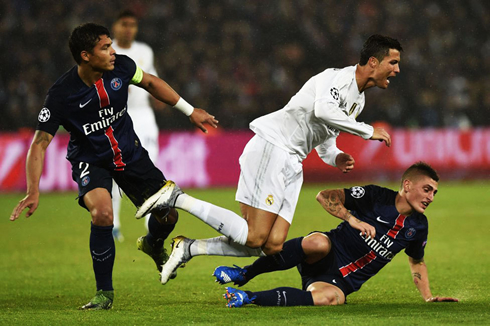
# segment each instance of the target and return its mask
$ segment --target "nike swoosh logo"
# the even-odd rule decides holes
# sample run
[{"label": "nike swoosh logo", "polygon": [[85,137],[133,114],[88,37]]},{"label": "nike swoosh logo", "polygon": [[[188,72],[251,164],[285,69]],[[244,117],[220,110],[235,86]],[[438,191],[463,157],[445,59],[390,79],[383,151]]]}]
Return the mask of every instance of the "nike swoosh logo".
[{"label": "nike swoosh logo", "polygon": [[85,103],[84,104],[80,103],[79,106],[81,108],[85,107],[89,102],[91,102],[92,99],[89,100]]},{"label": "nike swoosh logo", "polygon": [[379,222],[387,224],[389,224],[389,222],[387,221],[382,220],[381,217],[382,216],[378,216],[376,220]]},{"label": "nike swoosh logo", "polygon": [[94,251],[92,251],[93,254],[99,256],[104,254],[111,250],[111,248],[107,249],[105,252],[101,253],[97,253]]}]

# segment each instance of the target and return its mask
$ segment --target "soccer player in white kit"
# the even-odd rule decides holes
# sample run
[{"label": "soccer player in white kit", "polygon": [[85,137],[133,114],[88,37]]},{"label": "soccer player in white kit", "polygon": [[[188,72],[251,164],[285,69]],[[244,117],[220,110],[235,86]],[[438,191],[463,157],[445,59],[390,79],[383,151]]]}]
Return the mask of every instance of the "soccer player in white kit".
[{"label": "soccer player in white kit", "polygon": [[[232,212],[194,198],[182,192],[171,180],[156,194],[148,199],[137,212],[136,217],[140,217],[155,208],[168,206],[182,209],[196,216],[225,236],[202,240],[192,240],[182,236],[174,238],[172,255],[162,269],[161,282],[165,284],[171,274],[181,265],[192,257],[199,255],[252,256],[280,254],[293,217],[303,180],[302,162],[314,148],[325,163],[338,168],[345,173],[353,169],[355,161],[353,157],[337,148],[336,139],[341,131],[356,135],[365,139],[384,141],[387,147],[391,145],[391,136],[384,130],[355,120],[364,108],[365,100],[364,90],[375,86],[386,90],[390,79],[400,72],[399,65],[402,48],[397,39],[373,34],[365,43],[361,52],[359,64],[339,69],[328,69],[309,79],[284,108],[254,120],[249,127],[256,133],[246,146],[240,158],[241,172],[236,195],[243,218]],[[361,222],[352,226],[368,236],[371,229],[368,224]]]},{"label": "soccer player in white kit", "polygon": [[[136,15],[130,10],[124,10],[118,16],[113,25],[113,30],[114,38],[112,46],[118,54],[125,54],[135,61],[138,66],[144,71],[156,76],[158,76],[154,65],[154,53],[150,46],[145,43],[134,40],[138,31],[138,20]],[[157,162],[159,145],[158,140],[159,130],[156,121],[154,111],[150,102],[150,94],[141,88],[132,85],[129,87],[128,106],[128,112],[132,119],[135,130],[143,146],[148,151],[151,161]],[[112,190],[114,221],[114,227],[113,232],[114,238],[121,242],[124,240],[121,230],[120,216],[121,198],[122,200],[121,191],[114,181]],[[159,102],[153,100],[153,106],[164,105]],[[145,224],[147,225],[149,216],[147,214]]]}]

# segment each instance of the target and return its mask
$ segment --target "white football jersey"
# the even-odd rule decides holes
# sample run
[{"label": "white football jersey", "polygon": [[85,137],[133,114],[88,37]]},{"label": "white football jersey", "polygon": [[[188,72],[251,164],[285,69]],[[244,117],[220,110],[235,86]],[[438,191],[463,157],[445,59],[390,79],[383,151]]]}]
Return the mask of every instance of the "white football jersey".
[{"label": "white football jersey", "polygon": [[315,148],[319,155],[325,163],[335,166],[335,157],[342,152],[336,145],[336,139],[341,131],[347,132],[368,139],[373,135],[373,127],[367,124],[356,121],[356,117],[360,114],[364,107],[365,101],[365,94],[359,92],[355,76],[356,66],[350,66],[342,69],[328,69],[310,78],[298,92],[293,96],[285,107],[277,111],[258,118],[250,123],[250,128],[258,135],[277,146],[297,155],[300,161],[304,160],[311,151]]},{"label": "white football jersey", "polygon": [[[149,152],[152,160],[155,160],[158,152],[158,127],[156,121],[155,115],[150,103],[150,94],[144,89],[134,85],[130,85],[128,94],[128,112],[132,119],[135,130],[143,145]],[[154,53],[150,46],[142,42],[137,41],[133,41],[130,48],[122,48],[117,45],[117,40],[113,40],[112,46],[118,54],[123,54],[129,57],[145,72],[157,76],[156,70],[154,66]]]}]

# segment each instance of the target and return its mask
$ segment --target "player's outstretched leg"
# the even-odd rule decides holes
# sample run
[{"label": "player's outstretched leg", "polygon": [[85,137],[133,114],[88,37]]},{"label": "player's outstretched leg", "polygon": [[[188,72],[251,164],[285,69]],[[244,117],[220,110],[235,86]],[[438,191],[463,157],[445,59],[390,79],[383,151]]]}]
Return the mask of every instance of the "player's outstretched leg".
[{"label": "player's outstretched leg", "polygon": [[167,262],[162,266],[161,277],[161,283],[166,284],[173,273],[175,273],[178,268],[190,260],[192,257],[190,253],[190,246],[194,241],[193,239],[189,239],[183,236],[178,236],[172,239],[172,251],[170,256]]},{"label": "player's outstretched leg", "polygon": [[227,301],[227,307],[232,308],[237,308],[247,304],[252,304],[254,299],[256,299],[256,296],[250,297],[249,296],[245,291],[240,290],[230,287],[226,287],[226,293],[222,295]]},{"label": "player's outstretched leg", "polygon": [[113,301],[114,299],[114,291],[107,291],[99,290],[91,301],[85,305],[79,308],[81,310],[107,310],[112,308]]},{"label": "player's outstretched leg", "polygon": [[234,267],[222,266],[217,267],[212,275],[216,277],[215,281],[221,284],[225,284],[233,281],[235,285],[242,286],[248,282],[246,275],[247,270],[240,267],[234,264]]},{"label": "player's outstretched leg", "polygon": [[163,187],[157,192],[146,200],[138,209],[135,215],[136,218],[139,219],[143,217],[149,213],[155,208],[159,209],[163,209],[169,207],[175,207],[175,202],[178,196],[184,193],[173,181],[167,181]]}]

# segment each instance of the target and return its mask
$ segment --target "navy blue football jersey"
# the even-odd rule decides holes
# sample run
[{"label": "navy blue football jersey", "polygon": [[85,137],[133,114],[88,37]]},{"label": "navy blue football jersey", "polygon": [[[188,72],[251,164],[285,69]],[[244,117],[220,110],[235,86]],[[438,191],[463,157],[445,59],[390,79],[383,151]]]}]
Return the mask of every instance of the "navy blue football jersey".
[{"label": "navy blue football jersey", "polygon": [[374,185],[360,187],[356,186],[349,189],[344,189],[345,195],[345,206],[358,219],[375,227],[377,235],[373,238],[361,235],[359,231],[354,229],[346,222],[341,223],[337,228],[327,233],[333,242],[333,246],[339,270],[348,284],[356,291],[371,277],[378,273],[386,264],[390,262],[397,253],[404,249],[406,254],[415,259],[423,259],[428,233],[428,223],[425,215],[415,212],[408,216],[401,215],[396,209],[395,200],[397,193],[393,190]]},{"label": "navy blue football jersey", "polygon": [[134,130],[132,121],[127,111],[128,88],[137,70],[135,62],[127,56],[116,54],[115,66],[113,70],[104,72],[102,78],[90,87],[85,84],[78,75],[77,66],[75,66],[58,79],[49,90],[42,110],[39,115],[37,129],[47,132],[54,136],[61,124],[70,134],[70,140],[67,151],[67,159],[73,162],[85,162],[107,168],[122,171],[126,165],[136,160],[140,157],[142,149],[140,142]]}]

